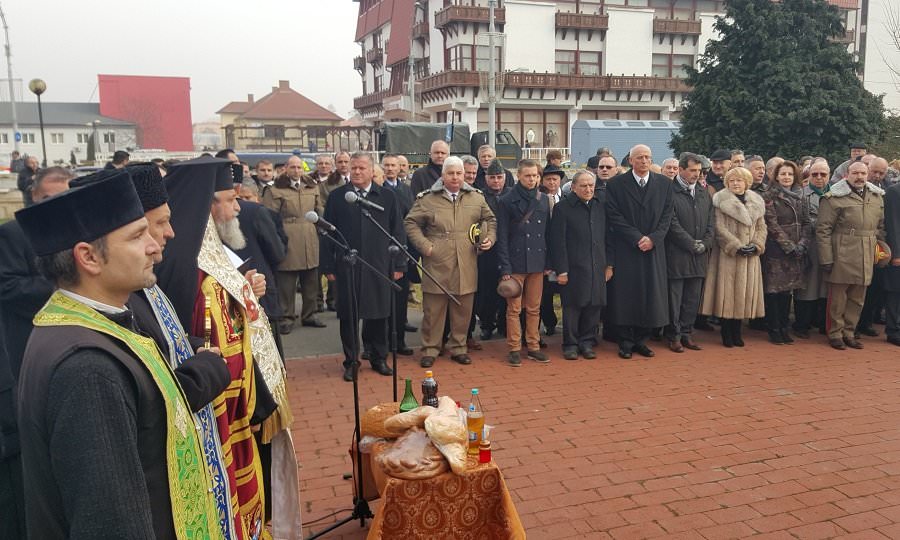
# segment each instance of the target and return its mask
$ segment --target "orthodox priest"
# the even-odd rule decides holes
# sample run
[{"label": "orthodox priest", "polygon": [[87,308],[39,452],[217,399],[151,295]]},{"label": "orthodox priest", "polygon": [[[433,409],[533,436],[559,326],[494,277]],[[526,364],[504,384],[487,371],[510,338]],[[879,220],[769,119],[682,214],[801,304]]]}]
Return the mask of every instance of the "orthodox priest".
[{"label": "orthodox priest", "polygon": [[656,355],[645,343],[651,329],[665,326],[668,322],[668,291],[665,241],[673,216],[673,194],[671,183],[666,176],[649,171],[652,160],[650,148],[644,145],[637,145],[631,149],[628,157],[632,169],[611,179],[607,185],[607,217],[611,231],[610,237],[615,263],[615,274],[610,283],[609,320],[615,325],[619,339],[619,357],[630,360],[634,351],[647,358]]},{"label": "orthodox priest", "polygon": [[[236,171],[227,160],[202,157],[171,166],[165,179],[175,236],[167,243],[162,262],[157,267],[161,287],[169,297],[180,322],[190,335],[202,338],[221,351],[231,373],[231,385],[214,403],[214,411],[227,470],[237,539],[268,538],[267,515],[272,515],[272,535],[275,539],[300,537],[301,526],[296,458],[288,429],[291,419],[282,360],[276,349],[266,313],[259,305],[257,293],[263,293],[255,273],[238,271],[243,262],[222,242],[221,233],[236,250],[242,246],[240,228],[236,218],[238,207],[233,186]],[[264,481],[272,470],[271,482]]]},{"label": "orthodox priest", "polygon": [[[195,416],[195,420],[202,428],[201,441],[210,475],[220,528],[225,539],[230,540],[236,538],[230,503],[229,489],[225,465],[211,402],[226,389],[231,380],[230,373],[218,350],[205,348],[202,339],[190,339],[181,326],[167,297],[156,284],[132,293],[126,305],[132,310],[137,328],[145,335],[153,339],[164,358],[168,360]],[[167,192],[159,168],[152,164],[130,165],[115,173],[125,176],[131,181],[139,198],[147,220],[150,235],[162,250],[174,234],[171,226]],[[80,187],[108,177],[107,171],[73,180],[72,187]],[[161,250],[153,262],[159,263],[162,257]]]},{"label": "orthodox priest", "polygon": [[29,536],[42,539],[87,538],[112,535],[123,538],[195,539],[221,537],[199,434],[186,399],[170,367],[151,340],[140,335],[126,302],[131,291],[154,285],[153,261],[161,249],[150,235],[145,214],[131,182],[123,174],[51,197],[15,215],[38,259],[37,269],[59,288],[34,318],[34,329],[26,349],[19,384],[19,423]]}]

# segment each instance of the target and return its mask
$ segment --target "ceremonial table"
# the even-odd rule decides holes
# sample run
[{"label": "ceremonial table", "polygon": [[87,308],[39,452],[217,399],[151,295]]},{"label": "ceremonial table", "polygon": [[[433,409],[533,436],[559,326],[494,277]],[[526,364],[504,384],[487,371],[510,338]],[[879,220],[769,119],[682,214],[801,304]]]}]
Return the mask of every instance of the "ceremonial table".
[{"label": "ceremonial table", "polygon": [[375,466],[372,470],[374,483],[382,499],[367,536],[368,540],[412,539],[483,540],[524,540],[526,536],[501,472],[494,462],[479,464],[476,456],[468,456],[466,473],[460,476],[450,471],[425,480],[406,480],[385,476],[373,459],[363,459]]}]

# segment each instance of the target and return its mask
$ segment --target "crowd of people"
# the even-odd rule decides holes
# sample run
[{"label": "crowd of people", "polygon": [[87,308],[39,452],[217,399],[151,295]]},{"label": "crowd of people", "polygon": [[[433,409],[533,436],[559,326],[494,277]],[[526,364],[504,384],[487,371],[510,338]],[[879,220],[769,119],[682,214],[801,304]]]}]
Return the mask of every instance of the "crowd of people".
[{"label": "crowd of people", "polygon": [[251,169],[230,149],[182,162],[129,163],[123,151],[104,170],[78,179],[63,167],[38,168],[32,157],[22,161],[24,209],[0,228],[0,315],[5,343],[0,349],[0,414],[4,511],[9,508],[20,518],[0,535],[18,538],[26,526],[33,537],[62,539],[127,525],[162,538],[196,537],[201,530],[226,538],[256,538],[264,529],[290,535],[301,525],[281,339],[300,325],[321,329],[320,312],[336,311],[344,354],[343,379],[353,381],[361,357],[380,375],[392,375],[388,354],[415,355],[405,340],[412,283],[420,283],[422,299],[420,366],[431,367],[442,354],[466,366],[485,340],[504,337],[509,366],[550,362],[543,336],[557,333],[556,294],[562,306],[562,358],[594,360],[601,340],[615,341],[619,358],[654,357],[650,342],[657,339],[677,354],[700,349],[694,331],[719,329],[724,347],[744,347],[743,326],[767,331],[770,342],[786,346],[818,329],[833,349],[863,349],[862,336],[878,336],[873,324],[884,321],[888,342],[900,346],[900,184],[895,166],[852,143],[848,159],[832,169],[823,157],[769,158],[719,148],[708,157],[690,152],[655,164],[649,147],[637,144],[621,161],[604,147],[569,178],[556,151],[543,163],[525,158],[508,171],[487,144],[473,156],[451,156],[446,141],[431,143],[428,163],[413,171],[403,155],[340,152],[319,155],[311,172],[298,156],[277,165],[263,159]]}]

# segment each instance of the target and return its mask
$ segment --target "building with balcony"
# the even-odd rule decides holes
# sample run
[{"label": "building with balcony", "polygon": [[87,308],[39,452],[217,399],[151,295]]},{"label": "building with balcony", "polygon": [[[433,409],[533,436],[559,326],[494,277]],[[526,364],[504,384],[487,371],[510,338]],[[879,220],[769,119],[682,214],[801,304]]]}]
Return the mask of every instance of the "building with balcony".
[{"label": "building with balcony", "polygon": [[250,93],[246,101],[232,101],[217,111],[226,147],[245,151],[250,150],[283,152],[301,148],[315,150],[338,147],[332,138],[333,132],[343,120],[340,116],[317,104],[291,88],[288,80],[281,80],[269,94],[258,100]]},{"label": "building with balcony", "polygon": [[[707,44],[715,35],[712,25],[723,10],[723,0],[496,0],[494,9],[496,66],[496,128],[510,130],[521,143],[536,147],[567,147],[572,124],[578,120],[616,119],[633,120],[678,120],[683,99],[689,89],[684,82],[684,66],[695,65]],[[362,77],[362,95],[354,100],[354,106],[368,124],[402,120],[467,122],[473,131],[488,129],[489,0],[354,0],[360,2],[356,38],[362,51],[353,64]],[[864,56],[865,28],[860,14],[869,0],[828,0],[840,8],[848,32],[840,41],[847,44],[849,52]],[[409,76],[411,67],[414,74],[414,102],[410,100]]]}]

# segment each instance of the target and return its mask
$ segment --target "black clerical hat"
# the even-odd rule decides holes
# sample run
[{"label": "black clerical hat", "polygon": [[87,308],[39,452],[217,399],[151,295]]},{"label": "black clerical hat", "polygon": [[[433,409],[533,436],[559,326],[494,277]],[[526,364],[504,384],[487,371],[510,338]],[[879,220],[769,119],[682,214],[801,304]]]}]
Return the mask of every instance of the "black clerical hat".
[{"label": "black clerical hat", "polygon": [[231,167],[232,189],[234,184],[241,184],[243,180],[243,166],[239,163],[232,163]]},{"label": "black clerical hat", "polygon": [[557,175],[561,179],[565,178],[565,174],[563,170],[558,167],[551,164],[544,167],[542,173],[542,177],[553,174]]},{"label": "black clerical hat", "polygon": [[[170,166],[170,172],[174,172],[177,169],[192,167],[198,167],[202,170],[209,166],[218,165],[215,170],[216,174],[215,186],[214,191],[223,191],[229,189],[234,189],[233,173],[230,166],[231,162],[225,159],[217,158],[207,155],[201,155],[200,157],[175,163]],[[182,171],[183,174],[191,175]]]},{"label": "black clerical hat", "polygon": [[106,179],[87,183],[46,199],[30,207],[18,211],[15,215],[36,255],[41,256],[52,254],[73,248],[78,242],[92,242],[127,224],[145,217],[141,202],[127,173],[118,169],[115,174],[107,174]]},{"label": "black clerical hat", "polygon": [[168,194],[159,167],[151,164],[132,167],[127,167],[126,169],[130,175],[136,191],[140,199],[143,208],[145,212],[152,210],[159,207],[168,202]]}]

